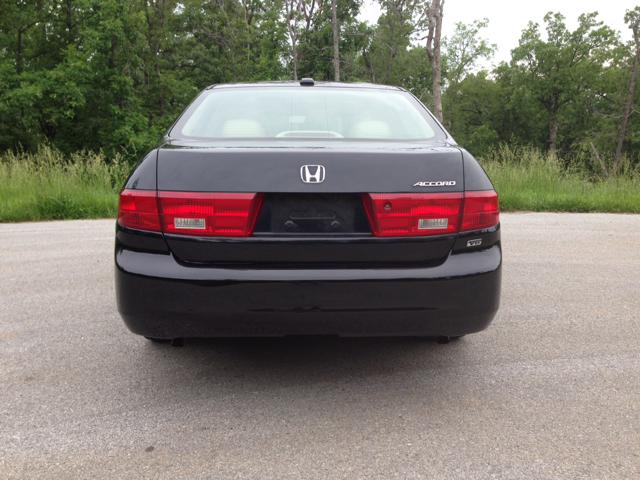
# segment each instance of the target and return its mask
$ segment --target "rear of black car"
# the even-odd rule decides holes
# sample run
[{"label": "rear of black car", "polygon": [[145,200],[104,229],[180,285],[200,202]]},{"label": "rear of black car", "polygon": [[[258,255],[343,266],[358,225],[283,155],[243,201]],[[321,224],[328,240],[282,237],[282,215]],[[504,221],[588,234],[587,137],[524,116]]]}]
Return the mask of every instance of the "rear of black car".
[{"label": "rear of black car", "polygon": [[[465,151],[460,149],[417,100],[405,91],[335,84],[310,86],[270,85],[216,87],[200,95],[157,146],[135,168],[120,195],[116,248],[116,289],[119,312],[132,332],[156,339],[222,336],[258,336],[300,334],[458,336],[483,330],[489,325],[499,307],[501,262],[497,196],[480,165]],[[402,102],[417,111],[425,123],[413,114],[395,109]],[[385,101],[372,106],[377,95]]]}]

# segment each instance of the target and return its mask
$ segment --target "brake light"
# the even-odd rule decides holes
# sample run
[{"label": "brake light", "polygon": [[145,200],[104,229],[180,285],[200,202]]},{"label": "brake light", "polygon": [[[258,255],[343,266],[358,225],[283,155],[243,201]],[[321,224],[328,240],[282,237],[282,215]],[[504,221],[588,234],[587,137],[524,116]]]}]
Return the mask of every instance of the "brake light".
[{"label": "brake light", "polygon": [[122,226],[144,230],[157,231],[161,230],[160,219],[157,206],[157,199],[156,191],[124,189],[120,192],[118,206],[118,221]]},{"label": "brake light", "polygon": [[464,197],[464,205],[460,231],[477,230],[494,226],[499,222],[499,206],[498,195],[494,190],[482,191],[465,192]]},{"label": "brake light", "polygon": [[403,194],[399,193],[387,194],[363,194],[362,198],[373,233],[378,236],[408,236],[456,233],[459,229],[459,222],[462,199],[462,193],[453,193],[415,194]]},{"label": "brake light", "polygon": [[165,233],[170,233],[209,236],[247,236],[251,234],[262,202],[263,194],[249,193],[187,192],[159,191],[158,195],[161,213],[162,228]]},{"label": "brake light", "polygon": [[394,193],[390,194],[362,194],[362,199],[372,231],[377,236],[407,236],[443,234],[482,229],[496,225],[499,220],[499,209],[497,192],[489,191],[450,193],[409,194]]}]

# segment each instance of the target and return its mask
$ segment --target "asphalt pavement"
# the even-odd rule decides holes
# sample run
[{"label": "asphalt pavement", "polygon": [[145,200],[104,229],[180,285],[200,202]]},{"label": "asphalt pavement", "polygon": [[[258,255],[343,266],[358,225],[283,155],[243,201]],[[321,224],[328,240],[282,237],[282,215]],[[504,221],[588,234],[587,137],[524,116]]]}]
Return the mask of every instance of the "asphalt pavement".
[{"label": "asphalt pavement", "polygon": [[127,331],[116,310],[113,280],[114,220],[0,224],[0,479],[160,478],[423,479],[551,478],[640,479],[640,215],[519,213],[501,215],[504,259],[502,306],[490,329],[446,345],[412,338],[343,339],[311,338],[202,340],[187,342],[184,348],[154,344]]}]

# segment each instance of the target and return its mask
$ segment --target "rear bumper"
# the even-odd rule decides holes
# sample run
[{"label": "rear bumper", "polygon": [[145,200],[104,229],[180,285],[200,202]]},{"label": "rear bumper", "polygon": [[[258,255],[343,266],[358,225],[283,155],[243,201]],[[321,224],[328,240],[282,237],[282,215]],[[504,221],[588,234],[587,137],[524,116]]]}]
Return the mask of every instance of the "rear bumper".
[{"label": "rear bumper", "polygon": [[157,338],[236,336],[266,336],[292,334],[336,334],[347,336],[397,335],[456,336],[482,331],[490,324],[499,307],[502,257],[499,243],[484,250],[449,255],[442,265],[426,268],[362,269],[253,269],[189,267],[178,263],[171,254],[141,253],[117,246],[115,276],[118,309],[128,328],[136,334]]}]

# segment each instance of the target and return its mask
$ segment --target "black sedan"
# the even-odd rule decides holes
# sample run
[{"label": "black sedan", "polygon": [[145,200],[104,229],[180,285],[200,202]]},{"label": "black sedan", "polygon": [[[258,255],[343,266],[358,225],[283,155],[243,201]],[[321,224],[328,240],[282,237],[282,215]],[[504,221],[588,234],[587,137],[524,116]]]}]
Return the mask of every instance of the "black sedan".
[{"label": "black sedan", "polygon": [[276,336],[294,334],[327,334],[347,336],[402,335],[439,337],[443,340],[485,330],[498,311],[501,285],[501,254],[498,199],[490,181],[478,162],[455,142],[433,116],[412,94],[400,88],[367,84],[327,83],[304,79],[300,82],[278,82],[211,86],[201,92],[155,146],[135,167],[120,194],[115,251],[115,277],[118,309],[130,331],[150,339],[180,342],[183,338],[233,336]]}]

